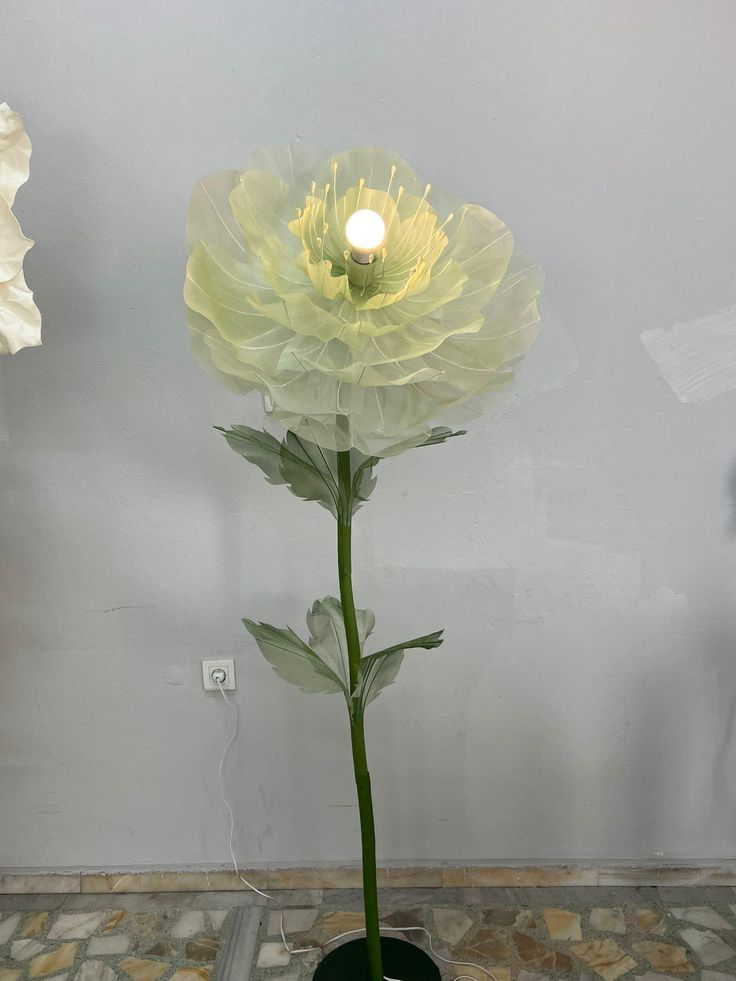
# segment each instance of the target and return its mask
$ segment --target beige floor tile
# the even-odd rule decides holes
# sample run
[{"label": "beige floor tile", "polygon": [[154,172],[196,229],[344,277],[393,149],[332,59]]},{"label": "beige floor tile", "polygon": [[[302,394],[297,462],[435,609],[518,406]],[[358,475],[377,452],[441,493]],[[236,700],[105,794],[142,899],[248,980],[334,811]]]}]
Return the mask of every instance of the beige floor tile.
[{"label": "beige floor tile", "polygon": [[103,961],[91,959],[84,962],[75,978],[75,981],[118,981],[117,976],[111,967]]},{"label": "beige floor tile", "polygon": [[458,944],[467,934],[475,922],[461,910],[453,909],[434,908],[433,914],[436,931],[440,939],[451,946]]},{"label": "beige floor tile", "polygon": [[[309,930],[314,926],[318,913],[317,909],[284,909],[283,914],[284,933],[288,934],[301,933]],[[282,913],[278,910],[274,910],[269,913],[267,925],[267,936],[276,936],[280,934]]]},{"label": "beige floor tile", "polygon": [[636,967],[638,963],[630,956],[613,939],[607,938],[586,943],[572,944],[570,948],[574,955],[581,960],[607,981],[612,981]]},{"label": "beige floor tile", "polygon": [[320,919],[317,924],[321,931],[330,936],[335,936],[350,931],[363,929],[365,925],[365,918],[363,914],[358,912],[349,912],[333,911],[325,914]]},{"label": "beige floor tile", "polygon": [[78,947],[78,943],[66,943],[54,951],[36,956],[30,963],[28,971],[30,978],[39,978],[59,972],[71,966],[74,961]]},{"label": "beige floor tile", "polygon": [[580,914],[563,909],[549,908],[543,910],[543,915],[550,938],[554,940],[581,940],[582,938]]},{"label": "beige floor tile", "polygon": [[200,910],[188,910],[181,913],[171,928],[171,937],[178,939],[188,939],[192,937],[197,933],[205,931],[205,924],[204,911]]},{"label": "beige floor tile", "polygon": [[508,961],[512,953],[504,931],[497,928],[482,927],[468,943],[457,949],[458,958],[464,961],[477,962],[504,962]]},{"label": "beige floor tile", "polygon": [[63,939],[88,939],[109,916],[109,911],[105,910],[76,913],[59,913],[47,934],[48,940]]},{"label": "beige floor tile", "polygon": [[174,958],[178,956],[178,948],[167,940],[159,940],[143,952],[148,956],[158,958]]},{"label": "beige floor tile", "polygon": [[105,933],[114,931],[125,917],[127,911],[123,910],[112,910],[101,931]]},{"label": "beige floor tile", "polygon": [[26,938],[35,937],[42,933],[46,926],[50,913],[45,911],[32,914],[25,920],[21,931],[21,935]]},{"label": "beige floor tile", "polygon": [[572,959],[566,954],[557,951],[535,938],[515,930],[513,937],[520,959],[530,967],[569,973],[574,969]]},{"label": "beige floor tile", "polygon": [[127,958],[119,962],[118,967],[133,981],[157,981],[158,978],[169,969],[169,965],[160,961],[137,958]]},{"label": "beige floor tile", "polygon": [[274,967],[287,966],[290,960],[290,956],[289,951],[284,948],[283,944],[280,940],[279,942],[266,942],[261,945],[259,952],[256,966],[259,968],[270,968]]},{"label": "beige floor tile", "polygon": [[109,910],[90,911],[85,913],[59,913],[47,935],[49,940],[85,940],[92,935],[109,916]]},{"label": "beige floor tile", "polygon": [[199,962],[214,962],[220,946],[220,942],[218,938],[212,937],[198,937],[200,938],[188,942],[185,951],[187,959]]},{"label": "beige floor tile", "polygon": [[87,952],[88,956],[93,957],[104,955],[118,955],[127,953],[131,945],[131,938],[123,934],[109,934],[104,936],[96,937],[91,938],[87,947]]},{"label": "beige floor tile", "polygon": [[648,909],[640,909],[636,911],[636,918],[637,930],[642,934],[663,935],[666,933],[666,919],[665,914],[662,910]]},{"label": "beige floor tile", "polygon": [[593,930],[604,932],[612,932],[620,934],[626,934],[626,924],[623,910],[619,908],[592,908],[590,916],[590,925]]},{"label": "beige floor tile", "polygon": [[676,974],[690,974],[694,969],[693,965],[688,961],[686,948],[651,940],[642,940],[632,944],[633,949],[649,962],[652,967],[657,971]]}]

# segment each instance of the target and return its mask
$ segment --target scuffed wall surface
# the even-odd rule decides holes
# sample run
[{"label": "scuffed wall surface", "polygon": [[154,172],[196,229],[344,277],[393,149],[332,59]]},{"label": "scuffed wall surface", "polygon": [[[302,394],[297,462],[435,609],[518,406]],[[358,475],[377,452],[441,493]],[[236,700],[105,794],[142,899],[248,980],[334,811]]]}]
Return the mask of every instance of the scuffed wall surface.
[{"label": "scuffed wall surface", "polygon": [[243,614],[299,626],[312,599],[336,591],[331,518],[266,483],[228,450],[211,425],[261,422],[258,404],[221,390],[192,363],[182,321],[183,217],[191,185],[202,173],[238,165],[255,146],[295,139],[336,147],[370,142],[394,147],[431,179],[498,211],[545,270],[547,334],[499,416],[479,421],[466,438],[380,465],[380,487],[356,523],[356,595],[378,614],[378,643],[446,626],[443,649],[407,657],[399,682],[374,705],[369,722],[381,859],[409,861],[610,860],[699,862],[734,857],[736,662],[736,393],[731,390],[703,404],[680,403],[640,342],[644,332],[708,317],[735,304],[733,3],[672,0],[371,3],[370,8],[327,2],[106,3],[4,0],[1,96],[24,115],[34,146],[31,181],[19,194],[16,211],[36,243],[26,268],[45,321],[44,347],[3,361],[1,434],[0,867],[181,865],[227,863],[226,822],[215,771],[231,723],[225,705],[201,692],[199,659],[227,654],[237,658],[241,731],[225,775],[237,812],[236,845],[243,863],[350,861],[360,850],[343,709],[337,699],[306,697],[276,678],[239,625]]}]

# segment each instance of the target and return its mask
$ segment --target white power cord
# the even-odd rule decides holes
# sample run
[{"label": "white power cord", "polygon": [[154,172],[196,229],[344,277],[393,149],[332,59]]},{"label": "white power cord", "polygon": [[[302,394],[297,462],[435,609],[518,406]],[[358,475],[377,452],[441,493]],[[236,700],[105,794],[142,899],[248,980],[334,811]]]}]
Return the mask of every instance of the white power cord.
[{"label": "white power cord", "polygon": [[[232,733],[223,750],[218,769],[218,778],[221,796],[229,815],[229,849],[233,866],[238,879],[254,892],[277,906],[280,916],[280,934],[285,949],[291,956],[321,950],[333,943],[350,935],[366,933],[364,929],[350,930],[333,937],[321,944],[298,949],[290,947],[286,938],[284,924],[284,908],[275,898],[260,890],[247,880],[240,871],[234,851],[233,841],[234,833],[234,812],[224,790],[223,768],[230,748],[237,736],[239,721],[237,708],[226,695],[221,678],[213,676],[234,720]],[[450,965],[471,967],[480,971],[494,981],[499,981],[492,972],[477,964],[450,960],[442,956],[434,949],[430,932],[423,927],[412,926],[400,927],[388,927],[380,926],[381,932],[396,932],[400,933],[419,932],[426,934],[430,951],[436,959]],[[478,981],[471,975],[458,975],[452,981]],[[403,979],[395,979],[384,975],[384,981],[403,981]]]}]

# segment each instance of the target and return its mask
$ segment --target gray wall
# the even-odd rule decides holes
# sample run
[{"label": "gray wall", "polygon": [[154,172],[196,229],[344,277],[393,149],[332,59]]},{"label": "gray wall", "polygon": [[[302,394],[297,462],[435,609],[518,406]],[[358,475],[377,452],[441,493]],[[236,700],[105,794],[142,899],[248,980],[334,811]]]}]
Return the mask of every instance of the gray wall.
[{"label": "gray wall", "polygon": [[259,404],[222,390],[190,360],[181,299],[184,214],[192,182],[212,170],[238,165],[254,147],[295,139],[338,148],[370,142],[395,148],[427,177],[499,212],[546,271],[547,334],[530,361],[520,396],[462,440],[381,465],[379,489],[357,522],[357,598],[377,611],[379,642],[447,626],[444,649],[408,657],[400,681],[375,704],[369,726],[382,860],[420,861],[586,860],[699,861],[735,857],[736,556],[734,487],[736,392],[696,406],[679,403],[640,342],[642,331],[703,317],[736,303],[734,183],[735,4],[729,0],[518,0],[334,2],[3,0],[1,96],[24,115],[34,144],[31,182],[18,196],[17,214],[36,244],[26,268],[45,321],[44,347],[2,361],[2,650],[0,654],[0,867],[226,864],[226,824],[215,769],[232,721],[220,697],[201,693],[200,658],[229,654],[237,658],[241,731],[225,775],[237,811],[236,844],[242,862],[305,863],[356,859],[358,842],[343,706],[335,699],[304,696],[274,676],[239,625],[242,614],[299,626],[309,602],[336,590],[331,517],[266,484],[209,428],[214,424],[261,424]]}]

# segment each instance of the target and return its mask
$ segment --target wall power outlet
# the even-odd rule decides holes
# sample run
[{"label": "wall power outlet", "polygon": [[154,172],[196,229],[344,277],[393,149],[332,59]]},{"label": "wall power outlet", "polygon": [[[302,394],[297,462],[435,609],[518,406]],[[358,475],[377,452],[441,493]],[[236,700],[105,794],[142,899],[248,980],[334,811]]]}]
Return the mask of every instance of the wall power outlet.
[{"label": "wall power outlet", "polygon": [[236,690],[234,659],[218,659],[216,660],[202,660],[202,675],[203,687],[205,691],[219,691],[221,686],[223,690],[229,691]]}]

